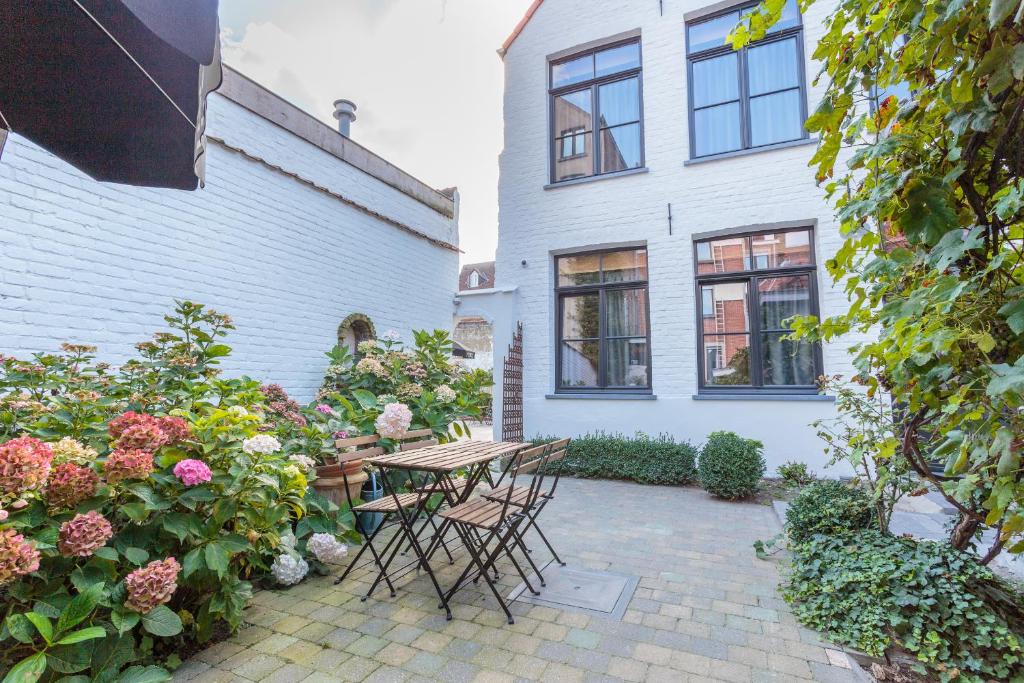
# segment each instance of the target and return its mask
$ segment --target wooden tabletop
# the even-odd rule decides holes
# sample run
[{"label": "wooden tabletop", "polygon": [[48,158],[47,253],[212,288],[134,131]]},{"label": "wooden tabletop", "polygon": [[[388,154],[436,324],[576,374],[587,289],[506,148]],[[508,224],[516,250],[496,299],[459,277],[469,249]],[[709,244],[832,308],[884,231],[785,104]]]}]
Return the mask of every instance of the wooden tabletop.
[{"label": "wooden tabletop", "polygon": [[504,455],[518,451],[531,445],[530,443],[508,442],[457,441],[443,444],[370,458],[366,460],[369,464],[386,468],[441,472],[450,472],[457,469],[489,461]]}]

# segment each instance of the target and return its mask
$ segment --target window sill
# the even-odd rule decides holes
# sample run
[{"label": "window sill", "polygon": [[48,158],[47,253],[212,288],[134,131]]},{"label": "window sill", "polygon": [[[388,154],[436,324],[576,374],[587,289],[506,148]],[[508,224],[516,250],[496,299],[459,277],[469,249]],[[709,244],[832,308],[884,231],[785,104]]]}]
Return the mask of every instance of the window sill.
[{"label": "window sill", "polygon": [[685,166],[695,165],[705,163],[777,150],[814,144],[818,143],[818,138],[806,138],[747,149],[738,150],[700,157],[690,159],[683,162]]},{"label": "window sill", "polygon": [[565,399],[602,400],[657,400],[657,395],[650,393],[640,393],[618,392],[608,391],[610,392],[578,393],[564,393],[546,394],[545,399],[556,399],[560,400]]},{"label": "window sill", "polygon": [[790,394],[768,393],[702,393],[691,396],[693,400],[704,401],[764,401],[835,402],[835,396],[808,393],[804,394],[794,393]]},{"label": "window sill", "polygon": [[572,179],[548,184],[543,187],[544,190],[556,189],[562,187],[587,183],[637,174],[646,173],[650,170],[646,167],[638,167],[640,168],[629,169],[621,171]]}]

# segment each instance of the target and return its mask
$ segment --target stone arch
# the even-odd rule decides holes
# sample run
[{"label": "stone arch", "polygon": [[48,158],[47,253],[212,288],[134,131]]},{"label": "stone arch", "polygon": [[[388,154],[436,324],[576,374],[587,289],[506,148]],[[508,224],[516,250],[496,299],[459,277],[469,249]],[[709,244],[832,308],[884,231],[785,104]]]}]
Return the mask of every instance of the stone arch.
[{"label": "stone arch", "polygon": [[353,354],[357,354],[357,347],[360,342],[376,339],[375,327],[371,319],[363,313],[353,313],[346,317],[338,327],[338,344],[347,347]]}]

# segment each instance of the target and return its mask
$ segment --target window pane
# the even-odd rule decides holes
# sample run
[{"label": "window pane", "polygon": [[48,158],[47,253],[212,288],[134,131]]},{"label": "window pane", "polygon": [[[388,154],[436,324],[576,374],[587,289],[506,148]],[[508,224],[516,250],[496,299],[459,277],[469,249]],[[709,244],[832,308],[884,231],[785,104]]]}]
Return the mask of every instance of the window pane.
[{"label": "window pane", "polygon": [[597,387],[599,347],[598,341],[585,341],[583,342],[563,342],[561,349],[561,386],[570,387]]},{"label": "window pane", "polygon": [[606,173],[640,167],[641,159],[640,124],[636,123],[601,130],[601,173]]},{"label": "window pane", "polygon": [[641,280],[647,280],[647,251],[643,249],[609,252],[603,255],[604,282],[621,282]]},{"label": "window pane", "polygon": [[647,336],[647,312],[646,289],[632,289],[630,290],[612,290],[606,292],[606,325],[607,335],[611,337],[636,336]]},{"label": "window pane", "polygon": [[801,106],[801,90],[797,89],[750,99],[750,113],[751,143],[753,147],[802,138],[804,134]]},{"label": "window pane", "polygon": [[594,59],[592,54],[590,54],[576,59],[552,65],[552,88],[556,88],[591,79],[594,74],[593,69]]},{"label": "window pane", "polygon": [[796,0],[787,0],[782,12],[780,20],[769,29],[769,33],[779,31],[788,28],[799,26],[801,22],[798,5]]},{"label": "window pane", "polygon": [[[556,159],[554,173],[554,182],[569,180],[576,178],[591,176],[594,172],[591,133],[581,133],[555,142],[559,152]],[[567,149],[564,140],[569,140],[569,155],[561,154]]]},{"label": "window pane", "polygon": [[758,290],[761,324],[761,330],[781,330],[790,327],[783,322],[788,318],[797,315],[809,315],[811,311],[810,306],[810,283],[809,276],[799,276],[767,278],[759,279]]},{"label": "window pane", "polygon": [[748,335],[705,335],[703,344],[705,384],[709,386],[732,385],[750,385],[750,352]]},{"label": "window pane", "polygon": [[624,123],[639,121],[639,83],[637,77],[600,86],[598,98],[600,107],[599,116],[599,126],[608,127]]},{"label": "window pane", "polygon": [[556,135],[562,135],[566,133],[580,130],[585,131],[591,130],[592,124],[592,92],[590,88],[561,95],[555,98],[555,122],[554,131]]},{"label": "window pane", "polygon": [[733,12],[717,18],[688,26],[688,51],[692,54],[706,49],[724,46],[726,38],[739,21],[739,13]]},{"label": "window pane", "polygon": [[569,296],[563,298],[563,316],[562,339],[598,338],[599,334],[599,298],[596,293],[587,295]]},{"label": "window pane", "polygon": [[[743,333],[749,331],[747,298],[748,294],[747,281],[742,282],[702,285],[702,303],[709,303],[712,307],[710,311],[706,308],[703,312],[703,333],[708,334]],[[710,294],[704,293],[710,290]]]},{"label": "window pane", "polygon": [[779,333],[764,333],[761,339],[761,345],[763,384],[767,386],[811,385],[815,383],[815,369],[814,350],[811,344],[780,339]]},{"label": "window pane", "polygon": [[799,77],[796,39],[787,39],[749,48],[747,54],[748,60],[747,69],[748,73],[749,93],[752,96],[798,87]]},{"label": "window pane", "polygon": [[734,237],[698,243],[697,248],[697,274],[739,272],[750,269],[750,255],[748,251],[748,242],[746,237]]},{"label": "window pane", "polygon": [[646,338],[640,339],[616,339],[607,341],[607,385],[617,387],[644,388],[648,387],[648,351]]},{"label": "window pane", "polygon": [[639,43],[631,43],[596,53],[596,76],[599,77],[639,67],[640,63],[640,52]]},{"label": "window pane", "polygon": [[693,108],[700,108],[710,105],[739,100],[738,58],[736,53],[730,53],[714,58],[693,62],[691,85],[693,89]]},{"label": "window pane", "polygon": [[694,122],[695,156],[702,156],[736,150],[741,147],[740,121],[740,108],[738,102],[694,111]]},{"label": "window pane", "polygon": [[755,257],[755,268],[776,268],[810,264],[812,260],[810,238],[810,231],[792,231],[792,232],[756,235],[751,238],[752,250]]},{"label": "window pane", "polygon": [[599,282],[599,268],[600,256],[596,254],[558,257],[559,285],[564,286],[594,284]]}]

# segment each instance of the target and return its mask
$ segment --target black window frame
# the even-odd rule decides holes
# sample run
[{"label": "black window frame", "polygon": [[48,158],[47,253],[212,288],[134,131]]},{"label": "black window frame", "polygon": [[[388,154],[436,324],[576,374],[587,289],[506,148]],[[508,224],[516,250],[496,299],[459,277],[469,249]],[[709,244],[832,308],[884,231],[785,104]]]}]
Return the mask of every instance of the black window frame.
[{"label": "black window frame", "polygon": [[[804,126],[808,117],[806,70],[803,16],[797,5],[799,25],[782,29],[737,50],[728,44],[691,53],[689,47],[690,27],[736,12],[741,13],[745,10],[756,7],[760,4],[760,0],[742,2],[687,22],[684,27],[686,49],[688,129],[690,160],[704,159],[774,148],[809,139],[809,133]],[[751,145],[750,103],[747,54],[750,49],[795,37],[798,56],[798,87],[800,94],[801,136],[792,140],[778,141],[756,146]],[[735,149],[700,155],[696,155],[696,135],[693,93],[693,63],[724,56],[731,53],[737,54],[737,72],[740,113],[740,128],[741,146]],[[790,87],[771,92],[759,93],[758,97],[794,89]]]},{"label": "black window frame", "polygon": [[[553,267],[555,302],[555,394],[591,394],[595,393],[614,394],[649,395],[653,394],[653,356],[651,342],[650,292],[649,286],[650,271],[648,246],[638,245],[561,253],[553,257]],[[637,339],[640,335],[612,336],[607,335],[606,296],[608,291],[642,289],[645,293],[645,302],[647,361],[647,386],[641,387],[607,385],[607,340],[612,339]],[[563,352],[564,299],[569,296],[595,293],[599,295],[598,366],[598,386],[563,386],[562,358]],[[559,259],[581,256],[600,256],[604,254],[644,250],[647,275],[644,279],[621,282],[603,282],[603,259],[599,261],[598,282],[580,285],[561,285],[559,277]]]},{"label": "black window frame", "polygon": [[[549,183],[555,185],[591,178],[595,178],[633,171],[646,166],[643,88],[643,49],[640,35],[613,41],[548,60],[547,69],[549,124],[548,128],[549,162]],[[560,156],[562,138],[581,134],[573,131],[556,131],[555,103],[558,96],[587,89],[591,89],[591,127],[589,132],[593,153],[592,174],[556,180],[556,170],[558,161],[585,155],[586,134],[582,134],[584,141],[584,153],[568,157]],[[638,47],[638,67],[603,76],[580,81],[555,88],[553,84],[553,72],[556,65],[572,61],[585,56],[635,43]],[[635,124],[639,125],[640,161],[637,167],[606,172],[601,172],[601,132],[612,128]],[[599,90],[600,86],[636,78],[638,91],[638,121],[604,127],[600,125],[600,107]]]},{"label": "black window frame", "polygon": [[[717,394],[782,395],[811,395],[820,393],[817,384],[805,385],[764,385],[761,350],[760,307],[759,280],[780,277],[806,275],[809,281],[808,290],[810,315],[820,316],[820,304],[817,278],[816,229],[811,225],[781,228],[770,228],[704,237],[693,240],[693,254],[696,307],[695,323],[698,379],[698,394],[712,396]],[[749,337],[749,356],[751,385],[707,385],[705,369],[706,360],[702,286],[712,284],[737,283],[747,283],[747,318],[750,324],[746,333],[726,333],[707,336],[723,336],[745,334]],[[809,236],[810,263],[793,266],[760,269],[756,267],[750,240],[760,235],[789,233],[790,232],[807,232]],[[748,269],[721,273],[699,273],[698,250],[700,245],[719,240],[740,238],[747,239],[750,261]],[[820,343],[813,343],[814,381],[824,374],[822,349]]]}]

